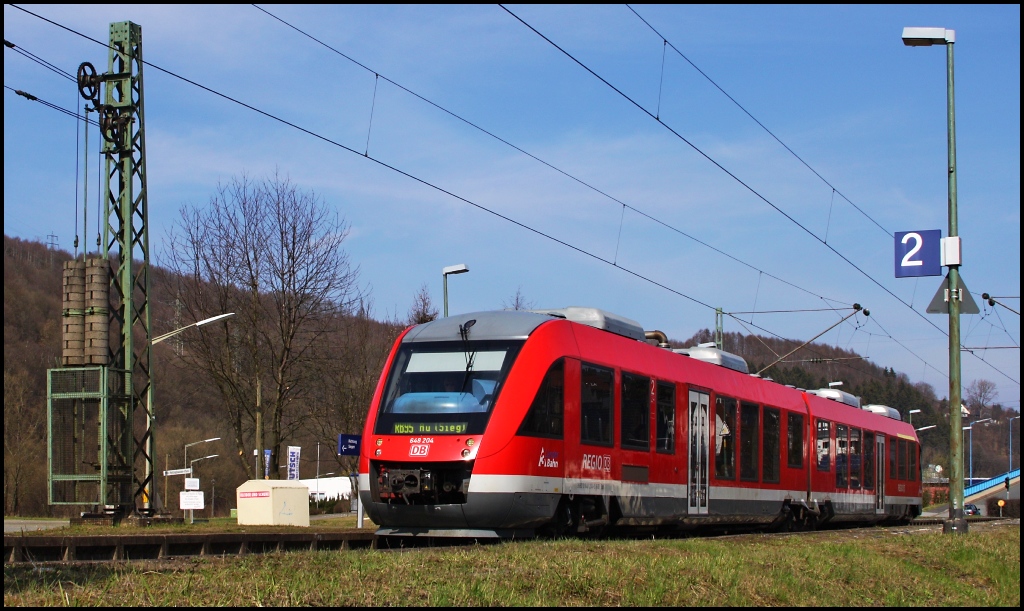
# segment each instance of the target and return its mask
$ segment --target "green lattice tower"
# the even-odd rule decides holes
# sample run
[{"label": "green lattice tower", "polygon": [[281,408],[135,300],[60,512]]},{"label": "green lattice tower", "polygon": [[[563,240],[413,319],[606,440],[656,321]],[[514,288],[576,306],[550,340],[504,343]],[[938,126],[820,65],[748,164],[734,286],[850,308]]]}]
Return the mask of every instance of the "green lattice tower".
[{"label": "green lattice tower", "polygon": [[[154,456],[151,362],[151,323],[149,273],[148,201],[146,183],[142,41],[141,26],[130,22],[119,22],[110,24],[110,47],[104,97],[103,153],[106,172],[104,191],[106,224],[104,233],[103,256],[111,262],[111,321],[114,328],[120,330],[120,343],[111,343],[111,368],[127,371],[123,389],[129,400],[119,406],[126,422],[119,443],[123,459],[131,456],[132,481],[120,482],[122,504],[150,512],[153,506]],[[134,418],[143,409],[144,420]]]},{"label": "green lattice tower", "polygon": [[[81,360],[83,366],[50,370],[48,379],[50,480],[49,497],[51,504],[96,505],[105,510],[112,508],[121,516],[137,512],[148,515],[155,512],[154,492],[155,422],[152,393],[148,212],[146,179],[141,26],[128,22],[111,23],[107,73],[98,76],[88,63],[79,68],[79,87],[84,98],[91,99],[99,114],[106,179],[102,187],[106,220],[100,254],[110,267],[110,301],[108,309],[111,334],[108,356],[97,361]],[[103,100],[100,104],[98,85],[103,84]]]}]

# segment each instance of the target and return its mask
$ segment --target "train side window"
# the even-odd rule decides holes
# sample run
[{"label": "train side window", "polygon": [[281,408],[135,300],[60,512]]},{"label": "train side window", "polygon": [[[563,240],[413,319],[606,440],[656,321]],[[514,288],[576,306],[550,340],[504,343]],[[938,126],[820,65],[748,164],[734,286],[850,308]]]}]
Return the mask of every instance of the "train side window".
[{"label": "train side window", "polygon": [[551,366],[545,375],[531,406],[519,430],[517,435],[558,439],[563,439],[564,395],[564,359],[558,359]]},{"label": "train side window", "polygon": [[850,443],[848,455],[849,459],[849,476],[850,488],[855,489],[861,488],[862,477],[861,472],[862,465],[861,440],[861,429],[857,428],[850,428]]},{"label": "train side window", "polygon": [[780,410],[774,408],[765,407],[763,411],[763,435],[762,446],[763,450],[762,461],[762,481],[769,483],[778,483],[780,479],[781,448],[780,444],[781,426]]},{"label": "train side window", "polygon": [[803,414],[788,413],[787,418],[788,424],[787,428],[788,432],[787,437],[787,465],[791,468],[802,468],[803,458],[803,448],[804,444],[803,437]]},{"label": "train side window", "polygon": [[898,454],[897,459],[898,479],[904,481],[908,479],[907,476],[907,442],[903,439],[898,439]]},{"label": "train side window", "polygon": [[736,440],[736,399],[726,397],[716,396],[715,459],[715,477],[719,480],[735,480]]},{"label": "train side window", "polygon": [[908,479],[911,481],[920,481],[920,471],[917,465],[917,455],[920,447],[914,443],[908,442],[910,462],[910,470]]},{"label": "train side window", "polygon": [[656,415],[657,419],[656,430],[656,451],[663,453],[674,453],[675,415],[675,401],[676,391],[674,383],[657,382]]},{"label": "train side window", "polygon": [[740,413],[740,479],[744,481],[758,481],[758,457],[759,421],[760,409],[757,404],[742,402]]},{"label": "train side window", "polygon": [[837,424],[836,429],[836,488],[846,488],[848,484],[848,473],[847,440],[847,426]]},{"label": "train side window", "polygon": [[873,490],[875,483],[875,452],[876,438],[874,433],[865,431],[864,434],[863,450],[864,454],[863,480],[863,487],[867,490]]},{"label": "train side window", "polygon": [[583,363],[581,367],[581,443],[609,446],[613,446],[613,436],[614,370],[609,368]]},{"label": "train side window", "polygon": [[897,479],[897,460],[896,456],[897,450],[897,440],[893,437],[889,437],[889,465],[888,478],[893,480]]},{"label": "train side window", "polygon": [[831,470],[830,450],[831,422],[819,419],[817,422],[817,432],[816,449],[818,470],[827,472]]},{"label": "train side window", "polygon": [[650,400],[651,382],[649,378],[624,372],[621,375],[621,413],[620,417],[621,429],[620,433],[621,447],[648,451],[650,447]]}]

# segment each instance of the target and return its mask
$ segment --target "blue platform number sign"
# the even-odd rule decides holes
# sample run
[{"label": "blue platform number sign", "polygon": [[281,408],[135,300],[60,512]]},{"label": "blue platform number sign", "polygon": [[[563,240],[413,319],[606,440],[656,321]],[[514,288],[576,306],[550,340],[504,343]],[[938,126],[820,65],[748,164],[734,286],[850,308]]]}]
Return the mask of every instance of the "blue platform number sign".
[{"label": "blue platform number sign", "polygon": [[356,435],[338,434],[338,455],[351,456],[358,456],[360,452],[361,435]]},{"label": "blue platform number sign", "polygon": [[941,257],[941,230],[924,230],[920,231],[895,232],[895,278],[909,277],[942,276]]}]

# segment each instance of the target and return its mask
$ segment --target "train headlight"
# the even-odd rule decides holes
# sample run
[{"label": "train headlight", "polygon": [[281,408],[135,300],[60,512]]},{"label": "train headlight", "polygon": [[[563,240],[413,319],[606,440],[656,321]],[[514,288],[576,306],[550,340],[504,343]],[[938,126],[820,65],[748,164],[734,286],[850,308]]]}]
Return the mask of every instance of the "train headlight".
[{"label": "train headlight", "polygon": [[468,438],[466,441],[466,445],[470,447],[472,447],[473,446],[475,442],[473,438]]},{"label": "train headlight", "polygon": [[375,452],[375,456],[380,456],[382,452],[381,449],[378,448]]},{"label": "train headlight", "polygon": [[470,453],[470,450],[468,449],[464,449],[461,454],[463,458],[465,458],[469,457]]},{"label": "train headlight", "polygon": [[382,438],[377,438],[376,440],[376,444],[377,446],[381,446],[383,442]]}]

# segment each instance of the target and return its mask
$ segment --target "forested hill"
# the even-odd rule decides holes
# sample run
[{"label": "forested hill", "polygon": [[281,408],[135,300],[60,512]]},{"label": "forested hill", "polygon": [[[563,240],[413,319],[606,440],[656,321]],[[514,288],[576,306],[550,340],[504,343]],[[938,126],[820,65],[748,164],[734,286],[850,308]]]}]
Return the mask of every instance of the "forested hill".
[{"label": "forested hill", "polygon": [[[42,514],[52,511],[46,504],[46,370],[61,366],[62,266],[73,255],[38,243],[4,236],[4,467],[5,513]],[[339,431],[359,431],[390,343],[404,325],[403,321],[376,321],[369,307],[337,320],[320,366],[333,368],[298,374],[303,386],[333,384],[337,387],[306,389],[306,398],[293,404],[288,416],[294,427],[282,442],[311,448],[330,441]],[[228,495],[216,505],[228,507],[233,484],[243,482],[251,462],[251,440],[231,441],[238,436],[223,413],[224,400],[202,370],[182,359],[182,345],[187,358],[195,333],[185,335],[176,349],[171,341],[155,347],[155,396],[160,414],[160,468],[169,465],[172,452],[176,461],[185,443],[211,437],[223,438],[225,446],[215,450],[225,457],[206,468]],[[836,381],[843,382],[842,390],[861,397],[863,402],[890,405],[905,415],[915,408],[914,426],[937,425],[931,433],[921,435],[925,453],[922,463],[945,463],[950,436],[945,403],[927,383],[912,383],[906,375],[876,365],[850,350],[812,343],[766,371],[764,375],[778,382],[806,389],[823,388]],[[753,373],[795,348],[799,342],[730,333],[724,335],[724,349],[745,358]],[[170,271],[153,266],[150,271],[153,329],[160,333],[182,325],[175,317],[175,295],[180,283]],[[974,471],[1006,469],[1006,432],[993,430],[975,430]],[[714,340],[711,330],[704,329],[684,341],[672,341],[675,346],[690,346]],[[992,401],[986,406],[982,393],[979,412],[998,421],[1004,410]],[[426,311],[431,310],[425,287],[417,298]],[[175,483],[161,482],[169,498],[175,498]],[[344,470],[348,466],[339,463],[322,471]],[[232,449],[231,442],[245,450]],[[320,405],[324,414],[313,411]]]},{"label": "forested hill", "polygon": [[[58,365],[61,343],[61,282],[63,262],[72,258],[69,252],[48,249],[44,244],[5,236],[4,311],[4,359],[5,375],[14,375],[25,382],[30,393],[40,401],[45,401],[45,370]],[[890,405],[905,414],[913,408],[929,414],[939,405],[933,388],[923,383],[913,384],[906,375],[874,364],[852,351],[823,344],[809,344],[763,374],[781,383],[809,389],[826,388],[829,382],[843,381],[842,390],[861,397],[864,402]],[[724,349],[743,357],[754,373],[798,346],[799,342],[735,333],[724,333]],[[173,318],[172,279],[169,272],[154,266],[151,271],[154,326],[161,328],[171,324]],[[690,346],[714,340],[711,330],[703,329],[685,341],[673,341],[676,346]]]}]

